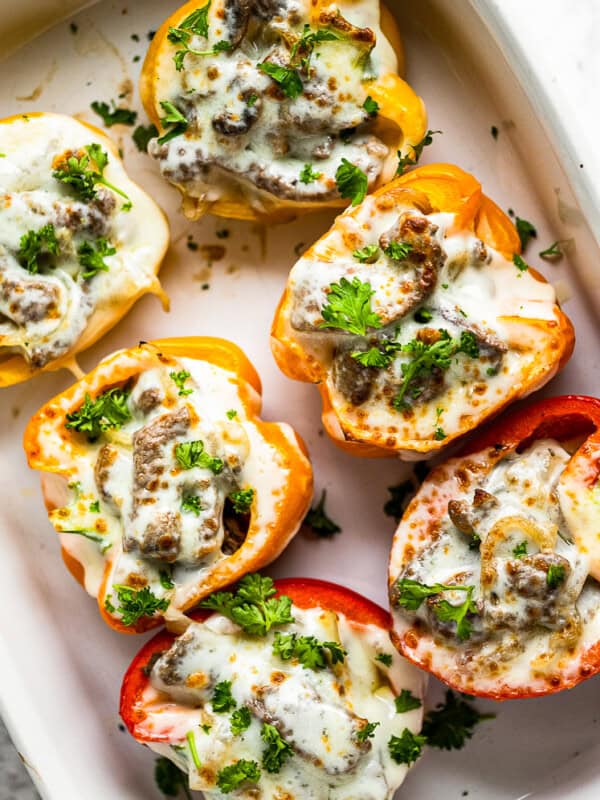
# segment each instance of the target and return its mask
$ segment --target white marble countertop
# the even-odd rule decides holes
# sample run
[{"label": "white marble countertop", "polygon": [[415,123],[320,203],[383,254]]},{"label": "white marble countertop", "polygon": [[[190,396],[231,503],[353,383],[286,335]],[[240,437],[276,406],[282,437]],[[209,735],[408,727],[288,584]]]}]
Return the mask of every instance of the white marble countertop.
[{"label": "white marble countertop", "polygon": [[[600,102],[597,97],[600,84],[600,0],[495,0],[488,1],[500,7],[520,43],[526,47],[531,56],[532,69],[536,70],[550,88],[564,114],[568,115],[577,132],[588,168],[600,177],[600,150],[592,146],[600,126]],[[0,800],[35,800],[38,796],[4,728],[0,721]],[[451,4],[457,0],[445,0]]]}]

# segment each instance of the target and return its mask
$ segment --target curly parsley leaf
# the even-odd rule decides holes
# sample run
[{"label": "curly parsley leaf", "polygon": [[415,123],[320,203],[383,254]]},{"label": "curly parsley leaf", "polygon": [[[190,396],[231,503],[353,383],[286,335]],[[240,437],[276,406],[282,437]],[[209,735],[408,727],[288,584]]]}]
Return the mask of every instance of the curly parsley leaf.
[{"label": "curly parsley leaf", "polygon": [[235,593],[227,592],[215,592],[200,603],[202,607],[211,609],[222,614],[238,624],[247,634],[255,636],[265,636],[272,627],[293,622],[294,618],[291,613],[292,600],[286,595],[274,596],[276,592],[272,579],[256,573],[244,576],[241,580]]},{"label": "curly parsley leaf", "polygon": [[435,709],[428,712],[425,717],[421,733],[426,737],[428,745],[435,748],[449,750],[462,748],[467,740],[472,737],[475,726],[482,721],[495,718],[495,714],[481,714],[474,706],[462,699],[458,698],[454,692],[447,690],[444,703],[438,704]]},{"label": "curly parsley leaf", "polygon": [[[104,185],[126,200],[121,210],[128,210],[133,206],[128,195],[108,181],[104,176],[104,171],[109,162],[108,154],[96,143],[83,147],[84,155],[71,155],[57,165],[52,174],[55,179],[72,187],[82,200],[87,201],[93,200],[97,195],[95,187],[98,184]],[[95,165],[96,169],[91,169]]]},{"label": "curly parsley leaf", "polygon": [[173,58],[177,71],[182,71],[185,58],[188,53],[199,56],[206,56],[229,50],[233,47],[230,42],[222,40],[216,43],[211,49],[202,51],[194,49],[189,45],[193,36],[200,36],[208,39],[209,29],[208,15],[211,3],[209,2],[204,6],[195,10],[176,27],[170,27],[167,36],[168,41],[175,45],[180,46],[181,49],[177,50]]},{"label": "curly parsley leaf", "polygon": [[304,519],[302,524],[312,529],[312,530],[319,538],[328,538],[340,532],[342,528],[328,516],[325,510],[325,506],[327,494],[326,490],[324,489],[317,504],[309,510]]},{"label": "curly parsley leaf", "polygon": [[161,101],[160,105],[165,114],[160,120],[162,127],[170,126],[170,129],[165,132],[162,136],[158,138],[157,143],[160,145],[164,144],[176,137],[183,134],[187,129],[188,125],[188,121],[184,114],[170,101]]},{"label": "curly parsley leaf", "polygon": [[410,690],[402,689],[400,694],[395,699],[395,704],[397,713],[405,713],[420,708],[422,704],[420,699],[414,696]]},{"label": "curly parsley leaf", "polygon": [[116,387],[100,395],[93,401],[89,394],[85,394],[84,402],[76,412],[67,413],[65,427],[72,430],[87,434],[89,441],[94,441],[105,431],[111,429],[119,429],[131,419],[131,413],[127,404],[130,393],[120,388]]},{"label": "curly parsley leaf", "polygon": [[515,224],[521,244],[522,251],[524,252],[528,245],[531,239],[537,237],[537,231],[533,224],[526,220],[517,216],[515,219]]},{"label": "curly parsley leaf", "polygon": [[377,346],[372,347],[365,351],[354,351],[351,355],[356,361],[364,366],[383,369],[389,367],[398,352],[402,349],[402,345],[394,340],[385,339],[378,342]]},{"label": "curly parsley leaf", "polygon": [[366,245],[362,248],[354,250],[352,254],[353,258],[357,259],[361,263],[374,263],[379,258],[380,252],[379,245],[371,244],[370,245]]},{"label": "curly parsley leaf", "polygon": [[462,641],[468,640],[472,632],[472,625],[468,617],[469,614],[477,614],[478,610],[476,605],[472,598],[474,587],[470,586],[468,587],[460,587],[467,590],[467,596],[463,603],[454,605],[443,599],[436,602],[432,607],[435,614],[440,621],[445,622],[456,622],[456,631],[458,638]]},{"label": "curly parsley leaf", "polygon": [[252,720],[250,709],[246,706],[242,706],[234,711],[231,716],[230,725],[231,732],[235,735],[239,735],[249,728]]},{"label": "curly parsley leaf", "polygon": [[322,175],[322,173],[313,170],[311,164],[306,163],[300,172],[299,179],[303,184],[309,184],[319,179]]},{"label": "curly parsley leaf", "polygon": [[524,540],[514,547],[512,553],[514,558],[521,558],[527,555],[528,547],[528,541]]},{"label": "curly parsley leaf", "polygon": [[287,759],[294,753],[289,743],[285,741],[276,728],[268,723],[264,723],[261,730],[261,737],[268,747],[263,751],[262,763],[267,772],[272,773],[278,773]]},{"label": "curly parsley leaf", "polygon": [[394,260],[398,261],[405,260],[410,254],[412,250],[412,244],[404,242],[391,241],[389,245],[384,250],[385,255]]},{"label": "curly parsley leaf", "polygon": [[512,259],[515,266],[516,266],[520,273],[524,272],[528,270],[528,264],[524,260],[519,254],[514,254]]},{"label": "curly parsley leaf", "polygon": [[244,759],[240,759],[235,762],[221,769],[217,775],[217,785],[220,790],[225,793],[229,793],[236,790],[245,783],[251,783],[255,784],[260,780],[261,772],[257,762]]},{"label": "curly parsley leaf", "polygon": [[185,388],[185,382],[191,377],[191,373],[186,370],[180,370],[176,372],[175,371],[169,372],[169,376],[173,381],[178,389],[178,396],[185,396],[189,395],[193,392],[193,388]]},{"label": "curly parsley leaf", "polygon": [[431,585],[424,584],[409,578],[401,578],[396,582],[395,593],[395,600],[396,604],[408,610],[414,611],[418,610],[424,601],[428,598],[439,594],[445,591],[472,591],[473,587],[457,585],[446,585],[438,583]]},{"label": "curly parsley leaf", "polygon": [[[290,52],[290,63],[294,65],[301,65],[304,70],[308,72],[309,65],[312,54],[316,45],[323,42],[328,41],[342,40],[344,37],[342,33],[330,28],[320,28],[316,30],[312,30],[309,24],[305,24],[302,34],[293,45]],[[298,60],[298,55],[302,56]]]},{"label": "curly parsley leaf", "polygon": [[175,456],[178,463],[182,469],[187,470],[197,467],[205,468],[210,470],[215,474],[220,474],[224,468],[224,461],[217,457],[210,456],[204,449],[204,443],[200,440],[186,442],[180,442],[175,447]]},{"label": "curly parsley leaf", "polygon": [[228,495],[229,499],[232,503],[234,512],[238,514],[246,514],[250,511],[254,497],[254,488],[246,488],[248,489],[234,491]]},{"label": "curly parsley leaf", "polygon": [[330,284],[326,304],[322,307],[321,312],[324,321],[319,327],[324,328],[334,328],[346,331],[353,334],[365,336],[369,328],[377,329],[382,327],[381,318],[371,309],[371,298],[375,293],[368,282],[361,282],[358,277],[354,277],[351,283],[343,276],[338,283]]},{"label": "curly parsley leaf", "polygon": [[31,273],[34,274],[38,272],[40,265],[40,261],[43,254],[59,255],[59,243],[56,237],[55,229],[52,223],[48,223],[37,230],[38,231],[30,230],[21,236],[17,258],[23,267]]},{"label": "curly parsley leaf", "polygon": [[91,103],[91,108],[97,115],[101,117],[105,126],[110,127],[116,124],[121,124],[131,126],[135,124],[137,117],[137,112],[126,108],[118,108],[114,100],[111,100],[111,105],[105,102],[95,101]]},{"label": "curly parsley leaf", "polygon": [[116,248],[111,246],[106,238],[100,237],[94,243],[87,241],[82,242],[77,252],[80,266],[84,269],[81,276],[85,279],[90,279],[96,275],[101,271],[109,272],[109,266],[103,259],[116,254]]},{"label": "curly parsley leaf", "polygon": [[427,741],[426,737],[422,735],[414,734],[406,727],[400,737],[392,736],[388,743],[388,748],[391,758],[398,764],[405,764],[409,766],[417,760],[421,754],[423,748]]},{"label": "curly parsley leaf", "polygon": [[139,590],[123,584],[114,584],[113,589],[116,593],[119,605],[115,606],[112,602],[112,595],[107,595],[105,601],[105,608],[111,613],[118,612],[121,616],[121,621],[124,626],[129,627],[135,625],[141,618],[154,616],[155,612],[163,612],[167,610],[169,603],[168,598],[157,598],[147,586]]},{"label": "curly parsley leaf", "polygon": [[146,126],[142,125],[138,125],[133,132],[132,137],[137,149],[141,152],[147,152],[149,141],[158,136],[158,131],[155,125],[150,124]]},{"label": "curly parsley leaf", "polygon": [[363,108],[369,115],[369,116],[373,117],[377,115],[379,111],[379,104],[369,95],[365,100],[363,104]]},{"label": "curly parsley leaf", "polygon": [[368,178],[365,172],[345,158],[343,158],[336,171],[335,178],[339,194],[343,198],[351,200],[351,206],[356,206],[363,201],[367,193],[368,187]]},{"label": "curly parsley leaf", "polygon": [[363,728],[360,729],[356,734],[356,739],[360,742],[365,742],[370,738],[374,737],[376,728],[380,725],[380,722],[374,722],[374,723],[367,721]]},{"label": "curly parsley leaf", "polygon": [[257,64],[258,68],[272,79],[281,89],[286,96],[291,99],[295,99],[302,93],[303,89],[302,81],[297,71],[292,67],[281,66],[268,61]]},{"label": "curly parsley leaf", "polygon": [[339,643],[319,641],[316,637],[299,635],[295,633],[285,634],[277,632],[273,644],[273,653],[285,661],[296,659],[305,669],[321,670],[337,663],[343,663],[346,653]]},{"label": "curly parsley leaf", "polygon": [[199,516],[202,508],[201,500],[199,496],[191,494],[184,494],[182,498],[181,505],[182,510],[187,512],[192,513],[196,516]]},{"label": "curly parsley leaf", "polygon": [[550,564],[547,574],[547,584],[549,588],[553,589],[562,583],[563,583],[566,577],[565,569],[564,565],[558,564]]},{"label": "curly parsley leaf", "polygon": [[213,711],[217,713],[226,713],[236,708],[236,702],[231,693],[232,681],[223,680],[215,685],[211,701]]},{"label": "curly parsley leaf", "polygon": [[175,764],[165,757],[160,757],[155,761],[154,774],[155,781],[159,790],[167,797],[177,797],[182,789],[187,799],[192,800],[189,790],[187,774],[180,770]]},{"label": "curly parsley leaf", "polygon": [[416,166],[422,154],[424,148],[432,144],[434,135],[438,134],[442,134],[442,131],[437,131],[427,130],[426,134],[420,142],[412,146],[413,154],[404,156],[399,149],[398,154],[398,165],[396,175],[401,175],[409,167]]}]

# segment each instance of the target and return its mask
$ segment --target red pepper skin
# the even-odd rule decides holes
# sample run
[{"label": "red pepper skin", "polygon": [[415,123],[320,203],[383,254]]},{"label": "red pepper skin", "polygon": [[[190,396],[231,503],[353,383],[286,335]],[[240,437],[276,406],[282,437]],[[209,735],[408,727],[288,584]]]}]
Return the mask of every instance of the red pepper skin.
[{"label": "red pepper skin", "polygon": [[[536,401],[506,414],[484,427],[468,441],[456,457],[432,469],[421,488],[406,510],[394,538],[390,560],[389,583],[391,587],[404,567],[431,539],[447,509],[447,500],[456,498],[456,483],[450,488],[451,475],[460,475],[460,467],[452,474],[448,466],[464,459],[466,472],[478,463],[481,475],[489,473],[496,463],[517,450],[524,450],[538,439],[551,438],[562,442],[584,438],[564,469],[576,473],[581,480],[582,489],[594,486],[600,477],[600,399],[581,395],[565,395]],[[456,690],[497,700],[530,698],[554,693],[567,689],[600,672],[600,640],[581,652],[575,649],[572,661],[577,663],[567,674],[558,670],[543,678],[531,678],[519,685],[512,684],[498,677],[496,689],[478,687],[477,678],[470,682],[455,669],[451,676],[436,667],[432,653],[437,648],[429,634],[406,622],[399,622],[398,614],[394,613],[391,637],[396,647],[402,655],[417,666],[426,670]],[[425,522],[416,522],[415,511],[425,506],[428,510]],[[428,653],[421,645],[430,638],[432,643]],[[411,525],[412,532],[409,537],[406,532]]]},{"label": "red pepper skin", "polygon": [[[318,607],[341,614],[358,625],[374,625],[388,630],[392,621],[389,613],[368,599],[347,588],[321,580],[309,578],[291,578],[274,581],[277,594],[290,596],[294,605],[301,609],[308,609]],[[127,728],[134,738],[139,741],[165,741],[160,737],[150,737],[143,724],[146,715],[142,708],[142,696],[149,682],[149,676],[145,674],[144,669],[154,656],[170,648],[177,636],[164,628],[145,644],[137,654],[130,665],[123,679],[120,700],[120,714]],[[202,622],[212,615],[212,611],[197,609],[187,615],[196,622]]]}]

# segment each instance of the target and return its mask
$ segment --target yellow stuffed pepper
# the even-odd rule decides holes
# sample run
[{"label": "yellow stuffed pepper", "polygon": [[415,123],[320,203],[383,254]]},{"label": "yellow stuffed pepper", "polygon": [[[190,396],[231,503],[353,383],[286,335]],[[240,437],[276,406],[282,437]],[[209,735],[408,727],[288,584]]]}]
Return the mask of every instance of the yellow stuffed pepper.
[{"label": "yellow stuffed pepper", "polygon": [[272,346],[278,365],[289,377],[318,384],[323,400],[323,422],[333,441],[359,456],[396,455],[408,459],[432,455],[477,426],[511,402],[541,387],[568,361],[574,345],[573,326],[557,305],[554,288],[521,258],[519,237],[512,222],[482,191],[476,179],[452,165],[440,164],[418,168],[370,195],[359,207],[346,211],[294,266],[272,327]]},{"label": "yellow stuffed pepper", "polygon": [[389,181],[396,172],[398,152],[409,157],[425,135],[426,120],[423,103],[397,73],[403,69],[403,54],[397,27],[388,11],[375,0],[341,0],[336,4],[312,0],[208,0],[192,0],[175,12],[155,34],[143,67],[140,90],[145,109],[161,134],[150,143],[149,152],[158,161],[163,175],[183,193],[183,212],[194,220],[207,211],[223,217],[275,222],[289,220],[303,212],[358,203],[365,193]]},{"label": "yellow stuffed pepper", "polygon": [[165,299],[156,276],[169,242],[169,229],[164,215],[150,197],[128,178],[114,143],[96,128],[64,115],[38,113],[14,116],[0,121],[0,292],[0,387],[22,382],[41,370],[53,370],[72,363],[75,355],[95,342],[120,319],[141,295],[151,291]]},{"label": "yellow stuffed pepper", "polygon": [[163,617],[174,622],[206,595],[269,563],[282,551],[301,524],[312,496],[312,472],[303,443],[288,425],[259,420],[261,384],[256,372],[239,348],[226,340],[209,338],[164,339],[119,352],[103,360],[89,375],[46,404],[30,421],[23,441],[30,466],[43,472],[43,492],[51,521],[60,535],[64,561],[74,576],[98,601],[104,620],[118,630],[135,633],[160,624]]}]

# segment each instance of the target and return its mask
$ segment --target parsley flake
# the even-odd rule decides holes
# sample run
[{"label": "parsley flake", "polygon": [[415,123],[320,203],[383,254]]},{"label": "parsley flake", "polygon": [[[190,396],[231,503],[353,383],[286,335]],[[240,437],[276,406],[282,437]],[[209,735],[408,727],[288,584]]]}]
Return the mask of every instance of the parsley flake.
[{"label": "parsley flake", "polygon": [[537,237],[537,231],[533,224],[526,220],[517,216],[515,219],[515,224],[521,244],[522,251],[524,252],[528,245],[531,239]]},{"label": "parsley flake", "polygon": [[418,759],[427,740],[425,736],[414,734],[406,727],[400,737],[392,736],[388,743],[388,748],[391,758],[398,764],[405,764],[409,766]]},{"label": "parsley flake", "polygon": [[184,133],[187,129],[188,123],[186,116],[170,101],[161,101],[160,106],[166,114],[160,120],[162,127],[172,126],[162,136],[158,138],[157,143],[161,145]]},{"label": "parsley flake", "polygon": [[472,737],[475,725],[482,721],[495,718],[495,714],[481,714],[474,706],[462,699],[458,698],[454,692],[447,690],[444,703],[438,704],[435,709],[426,714],[421,733],[426,737],[428,746],[448,750],[462,748],[467,740]]},{"label": "parsley flake", "polygon": [[250,512],[254,496],[254,488],[248,488],[244,490],[238,490],[231,493],[228,496],[233,505],[234,512],[238,514],[246,514]]},{"label": "parsley flake", "polygon": [[158,136],[158,131],[155,125],[151,124],[146,126],[142,125],[138,125],[133,132],[132,138],[139,152],[147,152],[150,140]]},{"label": "parsley flake", "polygon": [[400,695],[395,698],[395,705],[397,713],[405,713],[420,708],[422,704],[420,699],[414,696],[410,690],[402,689]]},{"label": "parsley flake", "polygon": [[257,762],[244,759],[240,759],[235,762],[221,769],[217,775],[217,785],[220,790],[225,793],[229,793],[236,790],[245,783],[251,783],[255,784],[260,780],[261,772]]},{"label": "parsley flake", "polygon": [[365,172],[345,158],[343,158],[336,171],[335,178],[339,194],[343,198],[351,200],[351,206],[356,206],[363,201],[367,193],[368,187],[368,178]]},{"label": "parsley flake", "polygon": [[377,329],[382,327],[381,318],[371,309],[371,298],[375,293],[369,282],[361,282],[358,277],[354,277],[351,283],[343,276],[338,283],[330,284],[326,304],[322,307],[321,312],[324,322],[320,324],[320,328],[334,328],[358,335],[365,336],[369,328]]},{"label": "parsley flake", "polygon": [[226,412],[226,417],[227,415],[228,419],[232,420],[238,416],[238,412],[234,409],[230,409]]},{"label": "parsley flake", "polygon": [[515,547],[512,552],[515,558],[521,558],[527,555],[528,547],[528,543],[524,540]]},{"label": "parsley flake", "polygon": [[224,468],[224,461],[217,457],[210,456],[204,449],[204,443],[200,440],[186,442],[180,442],[175,447],[175,456],[178,463],[182,469],[187,470],[197,467],[209,469],[215,474],[220,474]]},{"label": "parsley flake", "polygon": [[162,588],[166,590],[170,590],[174,588],[175,584],[171,578],[170,570],[164,569],[159,571],[159,580]]},{"label": "parsley flake", "polygon": [[512,259],[514,264],[521,273],[528,270],[528,264],[524,260],[519,254],[514,254]]},{"label": "parsley flake", "polygon": [[81,276],[85,279],[89,279],[97,275],[99,271],[109,272],[109,266],[104,260],[104,258],[115,255],[117,251],[115,247],[111,246],[106,238],[100,237],[93,243],[89,241],[82,242],[77,252],[80,266],[84,269]]},{"label": "parsley flake", "polygon": [[281,89],[286,96],[291,99],[295,99],[302,93],[303,89],[302,81],[297,71],[293,68],[279,65],[266,61],[257,65],[260,70],[271,78]]},{"label": "parsley flake", "polygon": [[113,587],[120,605],[114,606],[111,599],[112,595],[107,595],[105,601],[105,609],[111,613],[118,612],[121,616],[121,621],[124,626],[129,627],[135,625],[141,618],[154,616],[157,611],[163,612],[167,610],[170,601],[165,598],[157,598],[147,586],[139,590],[123,584],[114,584]]},{"label": "parsley flake", "polygon": [[100,513],[100,504],[99,500],[96,500],[91,503],[89,507],[89,510],[94,513]]},{"label": "parsley flake", "polygon": [[276,591],[272,579],[255,573],[243,577],[239,583],[235,593],[221,591],[214,593],[200,603],[201,607],[211,609],[227,617],[239,625],[247,634],[255,636],[265,636],[272,627],[293,622],[294,618],[291,613],[292,601],[288,596],[284,595],[275,598]]},{"label": "parsley flake", "polygon": [[191,377],[191,373],[186,370],[180,370],[176,372],[175,371],[169,372],[169,376],[178,388],[178,396],[186,396],[192,394],[194,388],[185,388],[185,382]]},{"label": "parsley flake", "polygon": [[111,99],[111,106],[105,102],[95,101],[91,103],[91,108],[97,115],[101,117],[105,126],[110,127],[116,124],[121,124],[131,126],[135,124],[137,117],[137,112],[126,108],[117,108],[115,101]]},{"label": "parsley flake", "polygon": [[377,346],[372,347],[365,351],[356,351],[351,353],[351,356],[359,363],[364,366],[382,369],[389,367],[396,355],[403,348],[400,343],[390,339],[383,339],[378,342]]},{"label": "parsley flake", "polygon": [[369,115],[369,116],[373,117],[377,115],[379,111],[379,104],[369,95],[365,100],[363,104],[363,108]]},{"label": "parsley flake", "polygon": [[300,172],[299,180],[305,184],[309,184],[319,179],[322,175],[322,173],[313,170],[311,164],[306,163]]},{"label": "parsley flake", "polygon": [[356,737],[357,741],[361,742],[365,742],[370,738],[374,737],[376,728],[380,725],[380,722],[374,722],[374,723],[367,721],[363,728],[362,728],[356,733]]},{"label": "parsley flake", "polygon": [[375,660],[384,664],[385,666],[390,667],[392,663],[393,658],[391,654],[387,653],[380,653],[375,656]]},{"label": "parsley flake", "polygon": [[199,496],[191,494],[184,494],[182,498],[181,507],[182,510],[187,512],[192,513],[196,516],[199,516],[202,509],[201,500]]},{"label": "parsley flake", "polygon": [[398,165],[396,175],[400,175],[404,173],[407,168],[412,166],[416,166],[420,159],[424,148],[432,144],[434,135],[443,133],[440,131],[427,130],[426,134],[420,142],[411,146],[413,152],[412,156],[406,155],[405,157],[399,149],[398,152]]},{"label": "parsley flake", "polygon": [[59,245],[53,224],[49,223],[36,230],[38,231],[31,230],[21,236],[17,258],[24,268],[33,274],[37,273],[41,265],[41,259],[44,254],[58,255],[59,251]]},{"label": "parsley flake", "polygon": [[325,505],[327,494],[326,490],[323,489],[321,496],[316,506],[312,507],[308,512],[303,520],[303,524],[311,529],[319,538],[328,538],[340,532],[342,528],[330,518],[325,511]]},{"label": "parsley flake", "polygon": [[235,735],[239,735],[251,725],[252,718],[250,710],[246,705],[234,710],[231,716],[230,725],[231,732]]},{"label": "parsley flake", "polygon": [[94,441],[104,432],[110,429],[119,429],[131,419],[131,413],[127,404],[129,393],[120,388],[113,388],[100,395],[94,401],[86,392],[84,402],[77,411],[67,413],[65,427],[72,430],[87,434],[89,441]]},{"label": "parsley flake", "polygon": [[231,693],[232,681],[223,680],[215,685],[211,701],[213,711],[217,713],[226,713],[236,708],[236,702]]},{"label": "parsley flake", "polygon": [[272,773],[278,773],[287,759],[294,753],[289,743],[285,741],[276,728],[268,723],[264,723],[261,730],[261,737],[268,747],[263,751],[262,763],[267,772]]},{"label": "parsley flake", "polygon": [[352,257],[356,259],[361,263],[374,263],[379,258],[380,252],[379,246],[374,244],[366,245],[362,248],[353,250]]},{"label": "parsley flake", "polygon": [[547,574],[547,584],[549,588],[553,589],[562,583],[563,583],[566,577],[565,569],[564,565],[558,564],[550,564]]},{"label": "parsley flake", "polygon": [[384,249],[384,253],[390,258],[397,261],[405,260],[409,256],[413,246],[409,243],[403,242],[391,241],[389,245]]}]

